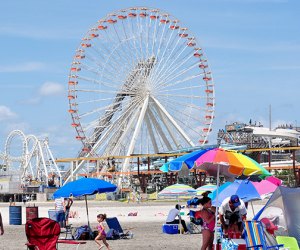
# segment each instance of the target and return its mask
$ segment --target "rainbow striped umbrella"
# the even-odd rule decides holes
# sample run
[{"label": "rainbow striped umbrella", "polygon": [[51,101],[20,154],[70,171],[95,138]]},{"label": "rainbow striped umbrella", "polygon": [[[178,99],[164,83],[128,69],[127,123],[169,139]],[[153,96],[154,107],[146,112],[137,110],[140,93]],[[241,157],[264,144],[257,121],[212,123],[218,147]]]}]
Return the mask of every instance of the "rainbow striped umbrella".
[{"label": "rainbow striped umbrella", "polygon": [[188,197],[196,195],[196,190],[193,188],[187,185],[181,184],[175,184],[165,188],[161,191],[158,193],[158,197],[184,197]]},{"label": "rainbow striped umbrella", "polygon": [[215,190],[216,190],[217,186],[213,184],[206,184],[206,185],[199,187],[196,189],[197,195],[200,196],[205,192],[209,191],[212,192]]},{"label": "rainbow striped umbrella", "polygon": [[229,179],[234,179],[234,177],[244,175],[244,176],[259,175],[261,179],[263,179],[271,175],[265,168],[251,158],[236,151],[231,150],[227,150],[220,148],[216,148],[208,151],[201,155],[195,162],[196,166],[195,169],[200,169],[204,170],[212,176],[217,176],[219,171],[219,175],[223,175]]}]

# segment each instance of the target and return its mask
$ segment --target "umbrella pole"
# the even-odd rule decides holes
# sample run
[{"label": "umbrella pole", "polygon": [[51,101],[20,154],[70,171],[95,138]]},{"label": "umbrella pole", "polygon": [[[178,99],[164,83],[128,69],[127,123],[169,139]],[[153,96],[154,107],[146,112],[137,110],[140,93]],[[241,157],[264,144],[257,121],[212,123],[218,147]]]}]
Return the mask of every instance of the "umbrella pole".
[{"label": "umbrella pole", "polygon": [[216,198],[216,203],[215,220],[215,224],[214,239],[215,243],[214,246],[214,250],[218,249],[217,248],[217,244],[219,243],[217,237],[218,231],[217,233],[218,228],[217,227],[218,211],[219,193],[219,178],[220,168],[220,164],[218,164],[217,173],[217,181]]},{"label": "umbrella pole", "polygon": [[253,214],[253,218],[255,216],[254,207],[252,202],[251,200],[251,205]]},{"label": "umbrella pole", "polygon": [[88,226],[90,230],[90,226],[89,215],[88,210],[87,199],[87,195],[85,195],[85,199],[86,207],[87,216]]}]

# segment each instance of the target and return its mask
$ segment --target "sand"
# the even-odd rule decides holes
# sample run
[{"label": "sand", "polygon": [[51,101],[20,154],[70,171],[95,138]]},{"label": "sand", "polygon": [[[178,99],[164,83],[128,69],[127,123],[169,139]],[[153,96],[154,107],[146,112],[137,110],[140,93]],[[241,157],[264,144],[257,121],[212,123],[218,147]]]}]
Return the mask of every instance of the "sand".
[{"label": "sand", "polygon": [[[109,240],[112,249],[170,249],[200,249],[202,237],[201,234],[183,235],[178,234],[174,235],[163,234],[161,228],[164,223],[169,210],[175,206],[176,202],[160,202],[156,201],[136,203],[132,203],[113,201],[88,201],[90,224],[94,230],[97,224],[96,217],[97,213],[106,213],[108,217],[118,217],[123,230],[129,229],[134,235],[132,239]],[[26,249],[25,243],[26,243],[25,227],[26,219],[26,207],[21,202],[15,205],[22,205],[22,225],[9,225],[9,210],[8,203],[0,203],[0,209],[4,221],[5,234],[0,237],[1,244],[0,249]],[[87,224],[87,219],[85,207],[85,202],[76,200],[70,210],[78,214],[77,218],[70,218],[70,222],[75,227]],[[39,210],[39,217],[48,217],[48,210],[54,208],[54,202],[46,202],[42,203],[35,203]],[[96,245],[93,241],[87,241],[86,245],[80,247],[79,249],[98,249]],[[76,249],[76,246],[59,244],[59,249]],[[257,212],[262,205],[260,204],[255,204],[253,209]],[[137,216],[127,216],[132,212],[137,212]],[[188,216],[184,215],[183,217],[188,223],[189,219]],[[251,210],[249,212],[249,219],[252,215]],[[60,237],[64,238],[63,232]],[[189,211],[184,210],[185,214]],[[184,205],[184,201],[180,204]]]}]

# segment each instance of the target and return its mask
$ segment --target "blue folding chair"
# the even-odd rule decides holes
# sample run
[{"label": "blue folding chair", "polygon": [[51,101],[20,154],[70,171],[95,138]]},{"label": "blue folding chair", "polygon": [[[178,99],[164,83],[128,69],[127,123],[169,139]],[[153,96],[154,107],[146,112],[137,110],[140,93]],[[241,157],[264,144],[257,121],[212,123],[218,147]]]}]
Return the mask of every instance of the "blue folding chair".
[{"label": "blue folding chair", "polygon": [[113,217],[111,218],[106,218],[106,222],[109,228],[115,230],[120,238],[122,239],[123,237],[123,239],[132,238],[133,234],[129,231],[128,231],[125,233],[122,228],[117,218],[118,217]]},{"label": "blue folding chair", "polygon": [[268,246],[267,245],[265,234],[263,227],[260,221],[256,221],[254,220],[252,221],[246,221],[243,223],[244,227],[244,237],[246,242],[247,248],[248,249],[261,250],[274,249],[278,249],[283,246],[283,244]]}]

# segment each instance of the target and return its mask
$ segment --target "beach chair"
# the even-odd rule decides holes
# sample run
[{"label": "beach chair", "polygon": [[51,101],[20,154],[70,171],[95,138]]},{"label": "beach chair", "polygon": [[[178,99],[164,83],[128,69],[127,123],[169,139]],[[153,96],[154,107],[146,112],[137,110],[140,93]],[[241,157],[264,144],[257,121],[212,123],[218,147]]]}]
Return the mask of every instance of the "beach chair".
[{"label": "beach chair", "polygon": [[300,249],[297,241],[296,238],[287,236],[278,236],[277,235],[276,240],[278,244],[283,244],[285,248],[288,248],[290,250],[298,250]]},{"label": "beach chair", "polygon": [[274,249],[278,249],[284,245],[279,245],[267,246],[267,244],[265,236],[264,229],[260,221],[256,221],[254,220],[252,221],[247,221],[243,222],[244,228],[244,237],[246,242],[247,248],[248,249],[261,250]]},{"label": "beach chair", "polygon": [[113,229],[115,233],[117,233],[121,239],[125,239],[132,238],[133,236],[132,232],[129,231],[125,232],[123,230],[116,216],[111,218],[106,218],[106,222],[109,228],[109,229]]},{"label": "beach chair", "polygon": [[28,242],[26,243],[27,249],[34,250],[38,249],[41,250],[56,250],[57,248],[57,243],[60,233],[60,228],[59,224],[55,221],[48,218],[38,218],[27,221],[25,227],[25,231],[27,238]]},{"label": "beach chair", "polygon": [[76,246],[76,249],[78,249],[80,245],[87,243],[83,241],[65,240],[60,240],[59,237],[61,231],[59,223],[51,219],[47,218],[35,218],[26,222],[25,227],[25,231],[28,242],[26,243],[27,249],[34,250],[54,250],[58,249],[58,243],[65,244],[71,244]]},{"label": "beach chair", "polygon": [[197,212],[190,210],[189,214],[190,220],[189,229],[192,234],[200,234],[202,232],[202,228],[201,226],[203,225],[203,221],[201,217],[197,216],[198,214]]}]

